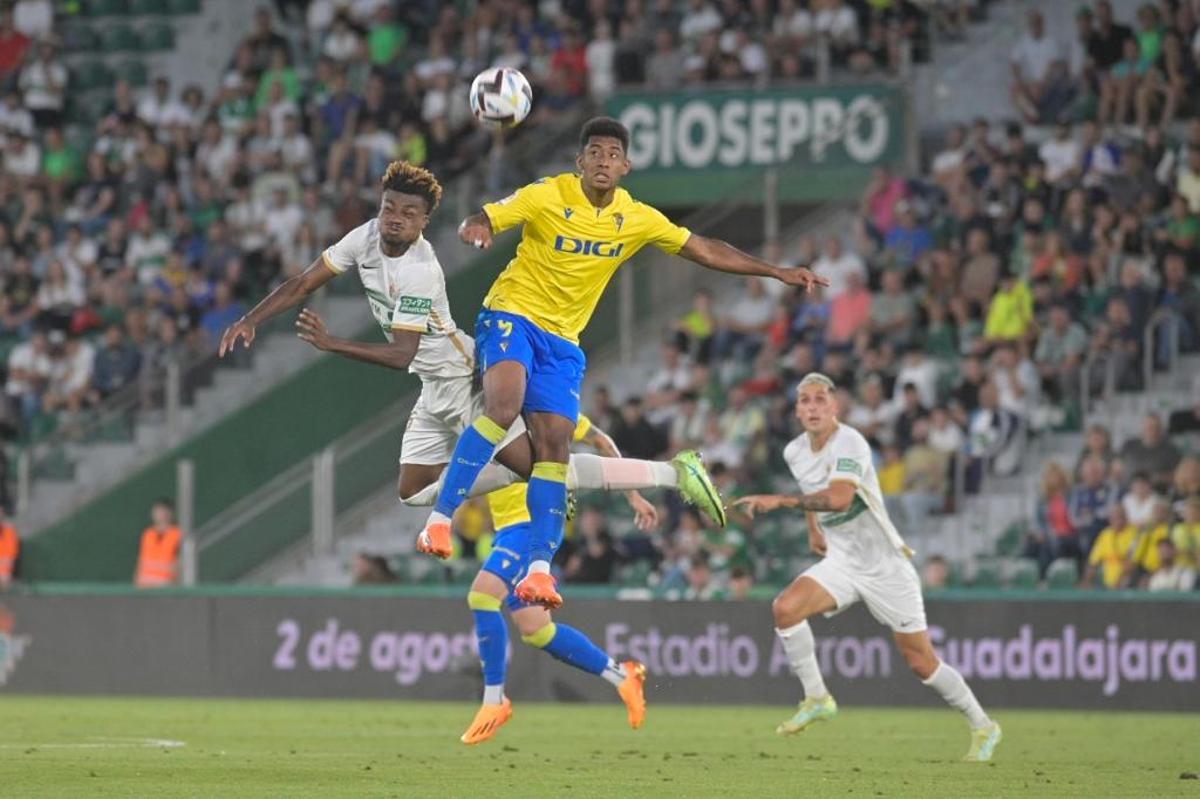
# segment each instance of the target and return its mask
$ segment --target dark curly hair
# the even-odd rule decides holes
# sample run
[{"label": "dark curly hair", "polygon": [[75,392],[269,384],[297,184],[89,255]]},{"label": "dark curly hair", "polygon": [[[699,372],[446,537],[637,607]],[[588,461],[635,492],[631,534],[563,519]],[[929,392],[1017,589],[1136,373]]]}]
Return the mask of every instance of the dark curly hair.
[{"label": "dark curly hair", "polygon": [[381,178],[382,190],[419,196],[425,200],[429,214],[433,212],[439,204],[442,194],[442,187],[434,175],[428,170],[405,161],[392,161]]},{"label": "dark curly hair", "polygon": [[630,136],[628,129],[619,121],[610,117],[596,117],[587,121],[582,128],[579,141],[580,152],[585,150],[592,137],[609,137],[617,139],[621,144],[623,150],[628,151]]}]

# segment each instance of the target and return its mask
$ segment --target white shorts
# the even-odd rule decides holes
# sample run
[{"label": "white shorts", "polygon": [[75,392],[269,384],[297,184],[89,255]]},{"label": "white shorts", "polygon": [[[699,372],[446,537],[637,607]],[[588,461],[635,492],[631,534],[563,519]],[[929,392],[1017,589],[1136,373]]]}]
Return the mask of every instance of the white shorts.
[{"label": "white shorts", "polygon": [[916,570],[908,559],[897,556],[894,561],[875,573],[863,575],[826,558],[813,565],[801,575],[815,580],[836,600],[837,609],[824,615],[833,617],[861,599],[873,617],[896,632],[911,633],[927,630],[927,626],[920,581]]},{"label": "white shorts", "polygon": [[[472,391],[472,380],[468,377],[424,381],[420,395],[411,412],[403,434],[400,459],[400,464],[429,465],[440,465],[449,463],[458,439],[464,429],[483,413],[483,393]],[[525,432],[525,423],[519,416],[496,449],[502,448]]]}]

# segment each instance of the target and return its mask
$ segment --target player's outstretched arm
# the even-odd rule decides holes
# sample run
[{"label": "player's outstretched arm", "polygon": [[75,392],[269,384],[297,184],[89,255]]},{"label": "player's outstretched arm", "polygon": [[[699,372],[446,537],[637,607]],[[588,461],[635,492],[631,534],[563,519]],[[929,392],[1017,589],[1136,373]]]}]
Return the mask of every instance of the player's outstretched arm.
[{"label": "player's outstretched arm", "polygon": [[240,338],[244,347],[248,348],[254,340],[257,325],[301,303],[314,292],[338,274],[325,264],[321,255],[304,272],[286,280],[240,319],[225,330],[220,343],[218,354],[223,357],[234,349]]},{"label": "player's outstretched arm", "polygon": [[296,323],[298,337],[320,350],[363,362],[395,369],[406,369],[416,354],[420,341],[421,334],[415,331],[393,330],[394,341],[387,343],[368,343],[334,337],[329,334],[323,320],[316,312],[306,308],[301,311]]},{"label": "player's outstretched arm", "polygon": [[783,508],[799,508],[811,512],[841,512],[847,510],[852,503],[856,488],[853,483],[845,481],[834,481],[826,488],[811,494],[797,495],[750,495],[734,501],[734,506],[744,508],[745,512],[753,518],[756,514],[768,512]]},{"label": "player's outstretched arm", "polygon": [[752,256],[721,240],[706,237],[693,233],[679,251],[680,255],[706,268],[733,274],[769,277],[790,285],[810,290],[816,285],[827,286],[828,281],[805,268],[783,268]]}]

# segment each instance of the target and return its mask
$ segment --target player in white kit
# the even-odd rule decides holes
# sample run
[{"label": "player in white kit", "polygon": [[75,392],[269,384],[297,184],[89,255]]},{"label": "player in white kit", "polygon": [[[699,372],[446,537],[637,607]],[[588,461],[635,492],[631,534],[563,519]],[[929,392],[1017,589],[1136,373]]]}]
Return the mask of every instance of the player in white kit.
[{"label": "player in white kit", "polygon": [[[450,312],[443,270],[430,243],[422,235],[441,196],[441,185],[428,170],[400,161],[391,163],[383,176],[379,215],[356,228],[322,253],[304,272],[284,282],[223,334],[218,353],[223,356],[233,350],[240,339],[247,348],[253,342],[257,325],[303,302],[328,281],[355,268],[372,312],[388,342],[362,342],[330,336],[320,316],[310,309],[302,310],[297,321],[298,336],[319,349],[375,365],[407,370],[421,378],[422,390],[408,420],[401,447],[398,493],[402,501],[414,505],[432,505],[440,487],[439,479],[463,429],[483,412],[482,393],[473,389],[474,341],[456,327]],[[683,452],[667,463],[582,454],[572,456],[568,471],[568,488],[616,490],[663,487],[678,489],[685,498],[707,510],[714,507],[715,491],[696,452]],[[519,417],[497,448],[496,463],[486,466],[470,492],[479,496],[527,478],[532,467],[532,450]],[[419,541],[418,548],[447,558],[450,542]]]},{"label": "player in white kit", "polygon": [[752,515],[782,508],[799,508],[805,512],[812,548],[823,559],[802,574],[777,596],[773,604],[775,627],[794,673],[801,680],[805,696],[795,714],[777,727],[778,734],[795,734],[817,721],[833,719],[838,707],[823,681],[815,654],[815,642],[807,619],[818,614],[835,615],[861,599],[875,619],[891,628],[898,648],[917,677],[965,715],[973,733],[967,761],[989,761],[1001,737],[1001,727],[987,716],[960,673],[937,657],[928,634],[919,577],[910,560],[912,555],[886,513],[869,445],[859,431],[838,422],[834,383],[827,377],[814,372],[801,379],[794,413],[806,431],[787,445],[783,455],[802,492],[798,495],[753,495],[734,502]]}]

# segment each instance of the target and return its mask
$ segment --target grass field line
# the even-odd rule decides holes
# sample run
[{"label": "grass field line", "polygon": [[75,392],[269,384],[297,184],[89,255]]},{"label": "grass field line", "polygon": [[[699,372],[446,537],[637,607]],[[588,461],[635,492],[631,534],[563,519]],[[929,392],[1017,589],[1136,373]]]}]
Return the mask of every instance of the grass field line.
[{"label": "grass field line", "polygon": [[180,748],[187,746],[186,741],[162,738],[105,738],[92,738],[85,742],[14,743],[0,743],[0,749],[113,749],[136,748],[165,748],[169,749]]}]

